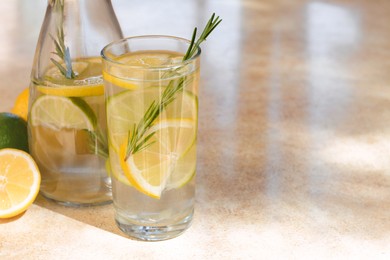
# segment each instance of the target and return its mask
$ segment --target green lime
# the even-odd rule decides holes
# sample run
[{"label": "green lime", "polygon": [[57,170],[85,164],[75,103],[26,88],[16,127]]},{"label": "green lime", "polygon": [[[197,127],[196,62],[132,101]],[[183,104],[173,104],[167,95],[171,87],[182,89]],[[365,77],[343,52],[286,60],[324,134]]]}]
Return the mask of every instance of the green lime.
[{"label": "green lime", "polygon": [[27,123],[20,117],[16,115],[10,113],[2,112],[0,115],[0,149],[7,148],[13,148],[22,150],[28,152],[28,142],[27,127]]}]

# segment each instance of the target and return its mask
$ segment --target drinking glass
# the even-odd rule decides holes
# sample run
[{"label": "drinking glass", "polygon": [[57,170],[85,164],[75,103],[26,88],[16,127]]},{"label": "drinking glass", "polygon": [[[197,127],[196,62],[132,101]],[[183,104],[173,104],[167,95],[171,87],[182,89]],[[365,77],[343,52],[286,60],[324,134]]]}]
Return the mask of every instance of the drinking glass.
[{"label": "drinking glass", "polygon": [[183,61],[183,57],[190,44],[189,40],[168,36],[140,36],[123,39],[109,44],[102,50],[103,64],[103,76],[105,89],[109,153],[116,223],[121,230],[130,236],[138,239],[156,241],[172,238],[184,232],[190,225],[194,211],[195,193],[196,151],[198,111],[198,88],[201,52],[199,48],[193,57]]}]

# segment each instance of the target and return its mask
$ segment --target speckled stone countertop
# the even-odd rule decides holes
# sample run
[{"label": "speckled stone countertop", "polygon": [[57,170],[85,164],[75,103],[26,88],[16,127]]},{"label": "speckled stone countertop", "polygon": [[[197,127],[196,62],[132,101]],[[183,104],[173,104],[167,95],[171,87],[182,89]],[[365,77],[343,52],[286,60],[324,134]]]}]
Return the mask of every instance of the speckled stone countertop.
[{"label": "speckled stone countertop", "polygon": [[[81,209],[58,206],[40,197],[26,213],[16,218],[0,221],[0,259],[250,259],[331,258],[390,259],[390,0],[367,1],[263,0],[145,1],[112,0],[125,35],[154,34],[168,34],[189,38],[194,25],[201,27],[213,10],[225,20],[210,38],[203,49],[200,97],[198,166],[196,208],[193,225],[182,236],[167,241],[152,243],[138,241],[127,238],[115,226],[112,205]],[[28,85],[33,56],[46,5],[46,0],[0,1],[0,111],[9,111],[18,93]]]}]

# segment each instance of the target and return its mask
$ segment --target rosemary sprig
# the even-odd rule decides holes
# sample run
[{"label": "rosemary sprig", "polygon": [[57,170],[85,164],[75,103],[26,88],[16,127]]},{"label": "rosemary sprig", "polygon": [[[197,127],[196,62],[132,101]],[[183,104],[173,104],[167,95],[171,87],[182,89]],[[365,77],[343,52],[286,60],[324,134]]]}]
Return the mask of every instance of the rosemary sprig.
[{"label": "rosemary sprig", "polygon": [[94,130],[91,131],[86,129],[88,135],[89,141],[89,149],[91,153],[99,155],[105,158],[109,157],[108,156],[108,152],[107,141],[106,136],[99,126],[98,119],[92,108],[90,106],[84,99],[77,97],[69,97],[72,103],[82,110],[89,119],[92,124]]},{"label": "rosemary sprig", "polygon": [[96,154],[104,158],[108,158],[108,151],[107,140],[106,135],[99,129],[101,128],[96,128],[96,131],[88,131],[89,139],[89,150],[95,154]]},{"label": "rosemary sprig", "polygon": [[[169,104],[174,100],[176,94],[182,91],[187,78],[185,75],[178,80],[171,80],[166,88],[158,102],[153,101],[138,124],[139,125],[134,124],[132,130],[128,134],[128,140],[126,156],[125,160],[132,154],[134,154],[144,149],[153,144],[154,143],[149,141],[156,132],[147,133],[153,123],[164,109]],[[213,13],[199,38],[195,41],[197,32],[197,28],[194,29],[192,36],[191,42],[187,51],[183,58],[183,61],[187,60],[193,57],[201,43],[204,42],[211,33],[219,24],[222,21],[219,16],[215,17],[215,13]]]},{"label": "rosemary sprig", "polygon": [[52,53],[59,57],[65,65],[65,67],[59,62],[53,58],[50,59],[53,63],[66,78],[71,79],[75,78],[76,76],[75,72],[73,71],[69,47],[65,47],[65,43],[63,26],[64,0],[59,0],[55,2],[55,7],[58,14],[59,19],[57,31],[57,40],[51,33],[50,36],[54,42],[56,51]]},{"label": "rosemary sprig", "polygon": [[176,85],[174,80],[171,81],[165,89],[158,103],[155,101],[153,101],[138,124],[138,125],[133,124],[133,129],[128,134],[128,143],[127,147],[126,160],[130,154],[134,154],[150,146],[154,142],[148,142],[155,133],[156,132],[152,132],[145,136],[146,133],[150,128],[155,120],[167,105],[171,103],[175,98],[175,94],[183,89],[186,77],[181,77]]},{"label": "rosemary sprig", "polygon": [[[68,79],[74,79],[78,76],[73,70],[72,65],[72,61],[69,48],[65,45],[64,22],[63,18],[64,14],[64,0],[55,0],[54,3],[54,7],[57,17],[57,23],[56,38],[51,34],[49,34],[55,45],[55,51],[51,53],[58,57],[61,60],[50,58],[50,59],[54,65],[58,68],[62,75]],[[88,135],[89,141],[89,148],[90,152],[98,155],[104,158],[108,158],[108,150],[107,139],[105,134],[98,125],[98,121],[96,115],[92,109],[85,100],[79,97],[70,97],[73,103],[80,107],[91,119],[95,130],[93,131],[86,130]],[[33,84],[40,85],[44,84],[41,80],[33,79]]]},{"label": "rosemary sprig", "polygon": [[201,35],[195,43],[195,41],[197,30],[197,28],[194,29],[192,37],[191,43],[184,57],[183,56],[183,61],[190,59],[195,53],[196,51],[203,41],[206,41],[207,38],[215,28],[219,25],[222,20],[218,17],[220,16],[215,17],[215,13],[214,12],[203,30],[202,34]]}]

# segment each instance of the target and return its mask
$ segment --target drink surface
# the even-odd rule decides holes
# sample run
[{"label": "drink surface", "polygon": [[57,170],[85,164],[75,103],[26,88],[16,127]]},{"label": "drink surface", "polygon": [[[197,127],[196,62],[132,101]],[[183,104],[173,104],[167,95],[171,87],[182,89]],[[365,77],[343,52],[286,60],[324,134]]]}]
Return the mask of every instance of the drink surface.
[{"label": "drink surface", "polygon": [[101,76],[101,62],[99,58],[76,59],[72,64],[77,75],[76,79],[66,79],[55,66],[50,67],[45,73],[41,80],[32,83],[32,99],[29,117],[30,150],[42,173],[41,192],[46,197],[67,204],[99,204],[111,200],[111,192],[110,181],[106,172],[107,149],[106,136],[106,119],[104,99],[104,89]]},{"label": "drink surface", "polygon": [[[115,67],[104,70],[103,75],[107,89],[107,115],[109,147],[112,178],[114,204],[116,208],[116,219],[121,225],[150,226],[170,226],[192,216],[194,203],[196,160],[197,105],[197,83],[199,71],[190,65],[180,66],[184,54],[167,51],[144,51],[125,54],[115,59],[117,62],[124,63],[130,66],[125,69]],[[150,136],[145,142],[145,147],[137,151],[132,150],[128,140],[133,139],[135,129],[141,128],[147,124],[143,137]],[[167,99],[167,92],[179,86],[183,88]],[[152,117],[144,116],[154,108],[158,116]]]}]

